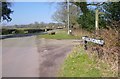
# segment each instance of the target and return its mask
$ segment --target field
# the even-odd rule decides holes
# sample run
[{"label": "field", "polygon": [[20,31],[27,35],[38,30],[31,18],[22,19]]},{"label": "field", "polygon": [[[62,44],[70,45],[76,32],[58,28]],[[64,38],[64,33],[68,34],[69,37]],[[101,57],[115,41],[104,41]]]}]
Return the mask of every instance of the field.
[{"label": "field", "polygon": [[64,39],[80,39],[80,37],[78,36],[69,35],[68,36],[67,31],[57,31],[55,35],[48,35],[50,34],[41,35],[37,36],[40,38],[53,39],[57,39],[59,40]]}]

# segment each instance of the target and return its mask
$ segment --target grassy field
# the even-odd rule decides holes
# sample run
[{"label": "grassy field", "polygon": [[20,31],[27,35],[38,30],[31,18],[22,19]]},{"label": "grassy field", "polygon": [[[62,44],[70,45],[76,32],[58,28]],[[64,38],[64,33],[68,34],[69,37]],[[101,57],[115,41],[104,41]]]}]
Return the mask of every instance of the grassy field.
[{"label": "grassy field", "polygon": [[59,39],[57,40],[66,39],[82,39],[80,37],[71,35],[68,35],[66,31],[57,31],[55,35],[43,34],[45,35],[39,35],[38,37],[42,38],[51,39]]},{"label": "grassy field", "polygon": [[65,64],[63,64],[61,69],[59,73],[59,76],[64,77],[112,77],[117,76],[111,72],[113,71],[110,71],[109,67],[106,63],[100,62],[96,59],[96,56],[89,56],[89,54],[81,47],[77,47],[77,49],[76,47],[70,55],[69,54],[64,63]]}]

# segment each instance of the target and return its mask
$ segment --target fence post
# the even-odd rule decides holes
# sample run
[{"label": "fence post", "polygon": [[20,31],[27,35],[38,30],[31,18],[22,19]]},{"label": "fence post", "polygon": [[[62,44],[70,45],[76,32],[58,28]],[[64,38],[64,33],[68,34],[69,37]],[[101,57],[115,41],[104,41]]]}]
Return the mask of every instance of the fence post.
[{"label": "fence post", "polygon": [[[87,50],[88,49],[87,44],[87,42],[84,38],[84,50]],[[85,36],[83,37],[87,37],[89,36]]]},{"label": "fence post", "polygon": [[84,50],[85,50],[89,49],[87,47],[87,42],[88,41],[84,40]]}]

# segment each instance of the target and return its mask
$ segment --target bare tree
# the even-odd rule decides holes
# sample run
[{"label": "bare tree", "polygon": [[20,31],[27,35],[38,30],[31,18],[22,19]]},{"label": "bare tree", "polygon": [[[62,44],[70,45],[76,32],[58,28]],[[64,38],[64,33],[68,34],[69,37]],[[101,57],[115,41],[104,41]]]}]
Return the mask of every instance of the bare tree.
[{"label": "bare tree", "polygon": [[[68,14],[67,8],[67,4],[64,2],[65,3],[60,3],[58,9],[54,14],[52,18],[54,18],[52,19],[58,22],[63,23],[67,25],[67,20],[68,22],[67,16],[68,18],[67,14]],[[77,24],[77,18],[80,13],[81,9],[80,11],[80,7],[79,9],[77,6],[70,3],[69,13],[70,17],[69,20],[70,22],[70,26],[73,26]]]}]

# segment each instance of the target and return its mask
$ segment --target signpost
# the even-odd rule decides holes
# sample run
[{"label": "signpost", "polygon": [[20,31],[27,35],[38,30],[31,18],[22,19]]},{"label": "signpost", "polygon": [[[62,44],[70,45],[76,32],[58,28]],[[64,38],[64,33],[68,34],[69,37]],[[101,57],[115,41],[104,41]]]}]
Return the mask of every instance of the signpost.
[{"label": "signpost", "polygon": [[106,14],[102,12],[99,12],[98,8],[97,10],[96,8],[95,15],[95,23],[96,35],[100,34],[98,33],[99,29],[99,14]]},{"label": "signpost", "polygon": [[98,27],[98,22],[99,16],[98,18],[99,13],[97,8],[95,16],[95,24],[96,30],[100,29]]},{"label": "signpost", "polygon": [[[84,49],[87,50],[87,42],[91,42],[99,45],[102,46],[105,44],[104,40],[100,40],[92,38],[90,38],[87,36],[83,36],[82,38],[84,41]],[[102,14],[106,14],[104,13],[99,11],[98,6],[95,12],[95,32],[96,38],[98,34],[99,36],[99,15]],[[97,6],[101,5],[102,4],[98,4]]]},{"label": "signpost", "polygon": [[87,42],[92,42],[102,46],[106,43],[102,40],[94,39],[95,38],[90,38],[87,36],[83,36],[82,38],[84,41],[84,49],[87,50]]}]

